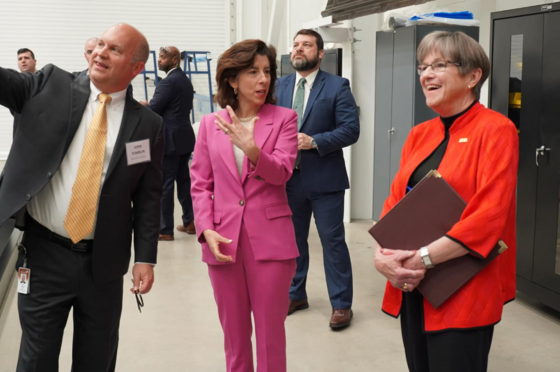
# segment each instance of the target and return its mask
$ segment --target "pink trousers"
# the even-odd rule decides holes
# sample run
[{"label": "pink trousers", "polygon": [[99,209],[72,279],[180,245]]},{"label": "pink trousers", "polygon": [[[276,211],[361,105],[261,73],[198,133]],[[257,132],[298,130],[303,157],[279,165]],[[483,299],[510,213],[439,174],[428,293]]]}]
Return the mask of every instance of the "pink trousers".
[{"label": "pink trousers", "polygon": [[286,340],[284,324],[289,306],[289,290],[296,268],[296,259],[276,261],[256,261],[244,225],[242,223],[236,262],[228,265],[209,265],[209,274],[218,308],[219,316],[224,333],[224,345],[226,357],[227,372],[254,372],[251,337],[252,332],[251,311],[254,317],[257,347],[257,372],[286,372]]}]

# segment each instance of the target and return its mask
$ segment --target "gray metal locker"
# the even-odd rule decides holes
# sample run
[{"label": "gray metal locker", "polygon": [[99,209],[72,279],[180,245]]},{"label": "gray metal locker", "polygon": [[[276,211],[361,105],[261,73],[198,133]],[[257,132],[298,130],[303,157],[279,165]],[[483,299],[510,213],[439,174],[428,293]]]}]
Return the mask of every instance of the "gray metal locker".
[{"label": "gray metal locker", "polygon": [[418,25],[408,27],[398,28],[391,32],[376,32],[376,72],[375,95],[374,152],[373,219],[377,221],[381,214],[384,203],[390,192],[390,186],[395,175],[399,168],[401,153],[405,141],[413,126],[436,117],[436,113],[426,106],[425,99],[416,70],[416,51],[419,44],[424,37],[431,32],[440,30],[449,31],[461,31],[479,41],[479,27],[473,27],[434,25]]}]

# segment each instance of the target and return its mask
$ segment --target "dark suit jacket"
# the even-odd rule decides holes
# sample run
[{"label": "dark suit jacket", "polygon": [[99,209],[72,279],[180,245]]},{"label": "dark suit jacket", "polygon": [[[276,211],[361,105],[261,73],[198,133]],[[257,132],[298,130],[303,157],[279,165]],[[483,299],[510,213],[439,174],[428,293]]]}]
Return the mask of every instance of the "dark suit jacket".
[{"label": "dark suit jacket", "polygon": [[14,116],[13,131],[13,135],[14,137],[17,130],[17,127],[20,119],[20,115],[18,113],[11,111],[9,112]]},{"label": "dark suit jacket", "polygon": [[162,117],[164,122],[165,155],[182,155],[192,153],[194,149],[195,137],[190,120],[190,113],[192,109],[194,92],[192,84],[181,68],[177,68],[171,71],[167,77],[159,82],[157,86],[153,97],[148,106],[151,109]]},{"label": "dark suit jacket", "polygon": [[[349,185],[342,149],[358,141],[360,131],[358,110],[347,79],[319,70],[310,93],[303,117],[303,122],[300,131],[314,138],[318,146],[318,150],[302,150],[300,163],[301,177],[305,189],[314,192],[333,192],[348,189]],[[277,84],[277,105],[288,108],[292,108],[296,73],[280,78]]]},{"label": "dark suit jacket", "polygon": [[[101,190],[93,250],[93,273],[95,280],[103,282],[119,278],[127,272],[131,254],[131,235],[134,227],[135,262],[155,263],[159,230],[163,147],[161,118],[128,96],[125,102],[123,119],[103,186]],[[90,93],[90,82],[88,77],[79,78],[52,65],[48,65],[36,74],[20,74],[16,71],[0,68],[0,104],[20,114],[21,118],[0,182],[0,225],[23,208],[50,180],[57,171],[81,121]],[[125,143],[149,139],[151,146],[151,162],[127,166]]]}]

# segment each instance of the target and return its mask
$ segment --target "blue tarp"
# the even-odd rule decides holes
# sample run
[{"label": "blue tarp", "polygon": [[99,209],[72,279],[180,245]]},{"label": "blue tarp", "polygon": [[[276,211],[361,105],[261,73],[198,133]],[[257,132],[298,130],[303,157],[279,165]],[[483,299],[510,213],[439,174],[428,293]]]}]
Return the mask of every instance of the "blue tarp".
[{"label": "blue tarp", "polygon": [[460,12],[440,12],[423,14],[422,16],[415,16],[409,19],[412,20],[418,20],[423,19],[422,17],[434,18],[435,17],[439,18],[458,19],[470,20],[474,19],[472,12],[468,11],[464,11]]}]

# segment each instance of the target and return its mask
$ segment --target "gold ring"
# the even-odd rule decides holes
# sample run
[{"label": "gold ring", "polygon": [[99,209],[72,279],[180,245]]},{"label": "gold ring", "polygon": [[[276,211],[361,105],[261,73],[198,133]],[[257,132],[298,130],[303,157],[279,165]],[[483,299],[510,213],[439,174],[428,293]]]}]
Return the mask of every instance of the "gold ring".
[{"label": "gold ring", "polygon": [[405,283],[403,287],[403,290],[406,291],[407,289],[407,283]]}]

